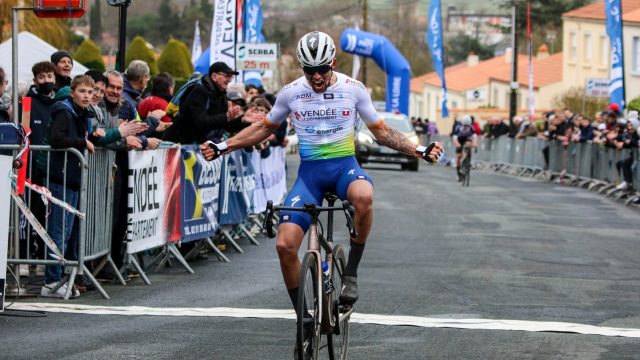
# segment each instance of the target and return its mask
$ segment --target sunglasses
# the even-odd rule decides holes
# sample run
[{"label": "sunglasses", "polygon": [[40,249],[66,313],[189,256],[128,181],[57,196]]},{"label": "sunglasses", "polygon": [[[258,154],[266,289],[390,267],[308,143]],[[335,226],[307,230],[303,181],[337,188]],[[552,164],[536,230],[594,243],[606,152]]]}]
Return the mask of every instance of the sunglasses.
[{"label": "sunglasses", "polygon": [[303,67],[304,74],[305,73],[309,75],[314,75],[316,72],[323,76],[325,74],[331,70],[331,66],[329,65],[320,65],[322,66],[307,67]]}]

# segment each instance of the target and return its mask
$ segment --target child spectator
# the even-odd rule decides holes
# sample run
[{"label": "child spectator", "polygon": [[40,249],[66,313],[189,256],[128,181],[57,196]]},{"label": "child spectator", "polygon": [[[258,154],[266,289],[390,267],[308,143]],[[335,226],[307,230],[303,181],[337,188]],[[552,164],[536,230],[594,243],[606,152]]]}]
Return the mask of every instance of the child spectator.
[{"label": "child spectator", "polygon": [[[95,83],[89,76],[81,75],[73,79],[70,88],[70,98],[56,103],[53,107],[51,112],[52,116],[50,129],[49,142],[52,148],[57,149],[74,148],[83,153],[85,149],[93,154],[95,145],[89,140],[88,126],[91,115],[89,108],[93,94]],[[51,156],[49,189],[54,197],[63,201],[76,209],[79,202],[79,192],[81,184],[81,163],[74,155],[63,152],[53,152]],[[73,214],[65,211],[60,206],[52,205],[47,231],[66,259],[77,259],[78,224]],[[67,283],[61,285],[57,290],[53,291],[59,284],[62,278],[62,267],[58,265],[47,265],[45,272],[45,283],[41,290],[41,296],[63,298],[68,288]],[[76,297],[80,295],[74,287],[72,295]]]},{"label": "child spectator", "polygon": [[10,122],[12,117],[11,97],[5,92],[8,84],[8,80],[5,73],[4,69],[0,66],[0,123],[5,122]]},{"label": "child spectator", "polygon": [[[32,101],[30,124],[31,132],[30,140],[32,145],[44,145],[48,144],[47,139],[52,106],[55,102],[55,93],[53,89],[55,82],[55,67],[52,62],[45,61],[37,63],[32,67],[33,79],[34,84],[29,89],[27,95]],[[39,181],[37,184],[41,184]]]}]

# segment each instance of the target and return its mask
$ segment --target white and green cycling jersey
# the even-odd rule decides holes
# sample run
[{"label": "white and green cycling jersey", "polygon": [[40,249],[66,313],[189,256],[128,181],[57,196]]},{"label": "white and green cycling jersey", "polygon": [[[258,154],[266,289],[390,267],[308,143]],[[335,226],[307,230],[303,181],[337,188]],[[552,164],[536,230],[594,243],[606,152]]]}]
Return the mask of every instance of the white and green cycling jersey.
[{"label": "white and green cycling jersey", "polygon": [[359,113],[363,121],[370,127],[379,125],[382,120],[375,110],[369,94],[362,83],[343,74],[334,72],[337,78],[336,83],[328,88],[323,94],[314,92],[304,76],[285,86],[278,95],[273,108],[267,117],[267,126],[278,126],[290,115],[291,121],[299,140],[300,155],[302,160],[316,160],[355,156],[354,132]]}]

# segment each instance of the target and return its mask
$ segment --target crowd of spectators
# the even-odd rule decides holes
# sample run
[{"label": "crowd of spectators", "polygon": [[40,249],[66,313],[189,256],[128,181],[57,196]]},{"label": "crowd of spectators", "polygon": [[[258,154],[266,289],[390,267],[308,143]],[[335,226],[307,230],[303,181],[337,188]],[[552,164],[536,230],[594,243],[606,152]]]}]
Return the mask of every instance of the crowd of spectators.
[{"label": "crowd of spectators", "polygon": [[[217,141],[246,127],[259,118],[256,114],[269,112],[276,96],[266,93],[261,86],[232,83],[237,72],[220,62],[211,65],[207,74],[193,74],[190,88],[180,93],[180,109],[175,113],[167,114],[167,109],[174,96],[175,80],[169,73],[160,73],[152,79],[148,64],[140,60],[131,61],[124,73],[111,70],[104,72],[93,70],[72,78],[73,58],[69,52],[61,50],[52,54],[50,60],[36,63],[32,67],[33,80],[27,91],[19,96],[29,96],[32,102],[29,122],[31,145],[48,145],[55,149],[74,148],[81,152],[95,152],[95,147],[102,147],[115,152],[116,166],[114,181],[112,232],[112,257],[119,269],[123,265],[127,224],[128,150],[152,150],[158,148],[163,140],[183,144],[198,144],[208,140]],[[80,195],[80,162],[62,152],[34,152],[29,171],[32,183],[45,186],[55,198],[62,199],[72,207],[77,207]],[[78,220],[73,214],[56,205],[46,206],[34,197],[30,201],[31,210],[41,224],[46,224],[47,232],[66,259],[76,260],[79,234]],[[62,284],[63,270],[60,265],[48,265],[44,268],[20,266],[20,274],[24,276],[33,270],[36,276],[44,276],[44,283],[40,290],[40,296],[62,298],[69,287],[67,283]],[[12,99],[6,88],[9,84],[5,71],[0,67],[0,122],[13,122]],[[21,257],[51,259],[34,228],[29,235],[31,242],[27,247],[25,235],[22,247],[31,249],[31,254],[21,251]],[[270,146],[287,146],[286,121],[271,138],[254,148],[267,158]],[[79,277],[71,290],[73,298],[92,288],[91,284]],[[112,280],[116,274],[104,269],[99,275],[99,279]],[[22,109],[19,109],[19,122],[22,122]],[[149,83],[152,89],[147,93]]]}]

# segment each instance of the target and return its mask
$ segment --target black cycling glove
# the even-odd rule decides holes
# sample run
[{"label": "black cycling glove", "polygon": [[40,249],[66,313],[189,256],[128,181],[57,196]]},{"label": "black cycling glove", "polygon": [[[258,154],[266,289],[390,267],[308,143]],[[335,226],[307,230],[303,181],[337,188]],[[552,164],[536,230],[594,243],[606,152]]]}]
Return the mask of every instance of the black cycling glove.
[{"label": "black cycling glove", "polygon": [[421,145],[417,146],[416,151],[415,149],[416,154],[417,154],[426,161],[430,163],[437,163],[440,158],[443,154],[443,152],[441,152],[437,155],[435,159],[431,160],[428,156],[431,152],[435,146],[437,144],[435,142],[431,143],[426,147]]},{"label": "black cycling glove", "polygon": [[216,159],[226,152],[227,152],[228,148],[226,142],[216,143],[215,143],[211,141],[206,141],[206,143],[210,148],[214,150],[214,157],[210,160],[214,160]]}]

